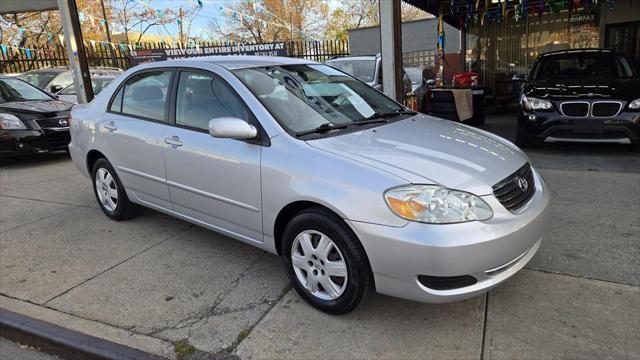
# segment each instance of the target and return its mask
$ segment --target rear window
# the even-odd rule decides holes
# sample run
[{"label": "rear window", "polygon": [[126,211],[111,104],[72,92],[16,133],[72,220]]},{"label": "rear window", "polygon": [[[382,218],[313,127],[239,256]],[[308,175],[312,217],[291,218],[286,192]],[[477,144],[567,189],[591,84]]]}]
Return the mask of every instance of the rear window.
[{"label": "rear window", "polygon": [[374,81],[375,77],[375,70],[376,60],[374,59],[369,60],[363,59],[365,60],[338,60],[327,62],[327,65],[331,66],[352,76],[364,82],[370,83]]}]

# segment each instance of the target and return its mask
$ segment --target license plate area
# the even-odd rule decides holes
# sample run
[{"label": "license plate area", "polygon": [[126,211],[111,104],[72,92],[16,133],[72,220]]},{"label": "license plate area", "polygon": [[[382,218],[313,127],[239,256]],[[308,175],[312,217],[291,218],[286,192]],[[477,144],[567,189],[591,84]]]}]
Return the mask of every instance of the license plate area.
[{"label": "license plate area", "polygon": [[574,133],[591,134],[600,134],[604,132],[604,122],[601,120],[584,118],[586,119],[573,119],[574,129]]}]

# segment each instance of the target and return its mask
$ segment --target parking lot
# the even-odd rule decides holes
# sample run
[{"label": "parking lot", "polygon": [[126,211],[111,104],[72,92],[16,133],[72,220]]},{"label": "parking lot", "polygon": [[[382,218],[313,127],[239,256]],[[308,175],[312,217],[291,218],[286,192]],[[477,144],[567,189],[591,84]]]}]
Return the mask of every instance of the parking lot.
[{"label": "parking lot", "polygon": [[[146,209],[132,221],[114,222],[102,214],[95,201],[90,181],[79,174],[65,153],[6,162],[0,169],[0,307],[166,357],[272,359],[359,358],[407,359],[420,358],[456,359],[565,358],[616,359],[640,358],[640,155],[624,145],[550,144],[527,152],[553,191],[550,227],[542,246],[527,268],[498,288],[481,297],[445,305],[422,304],[376,295],[363,307],[346,316],[331,316],[312,309],[290,289],[278,257],[201,228]],[[492,115],[484,128],[513,139],[512,116]]]}]

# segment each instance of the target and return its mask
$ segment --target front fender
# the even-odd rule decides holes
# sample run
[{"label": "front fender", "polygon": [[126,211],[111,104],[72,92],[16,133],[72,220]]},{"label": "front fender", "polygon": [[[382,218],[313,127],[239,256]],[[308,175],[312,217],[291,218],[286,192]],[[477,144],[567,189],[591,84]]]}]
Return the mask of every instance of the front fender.
[{"label": "front fender", "polygon": [[263,230],[266,238],[273,238],[275,221],[280,211],[287,205],[297,201],[309,201],[327,207],[346,220],[350,220],[399,227],[406,225],[407,221],[393,214],[388,208],[383,198],[384,190],[406,183],[402,178],[364,164],[313,147],[304,142],[282,136],[273,138],[271,146],[264,149],[262,155]]}]

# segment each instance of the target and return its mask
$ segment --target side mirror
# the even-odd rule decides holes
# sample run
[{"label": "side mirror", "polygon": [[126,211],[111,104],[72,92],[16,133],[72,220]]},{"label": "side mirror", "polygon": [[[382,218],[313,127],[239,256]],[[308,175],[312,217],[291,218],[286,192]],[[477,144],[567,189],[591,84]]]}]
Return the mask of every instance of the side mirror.
[{"label": "side mirror", "polygon": [[436,81],[434,79],[430,79],[426,81],[426,85],[430,87],[435,87],[436,85]]},{"label": "side mirror", "polygon": [[258,133],[256,128],[245,121],[241,119],[232,117],[225,117],[223,118],[218,118],[210,120],[209,125],[209,132],[211,136],[218,138],[228,138],[241,140],[248,139],[252,139],[256,138]]},{"label": "side mirror", "polygon": [[51,91],[50,92],[54,94],[62,90],[62,86],[58,85],[52,85],[50,88]]},{"label": "side mirror", "polygon": [[515,74],[512,78],[511,80],[515,82],[525,82],[525,74]]}]

